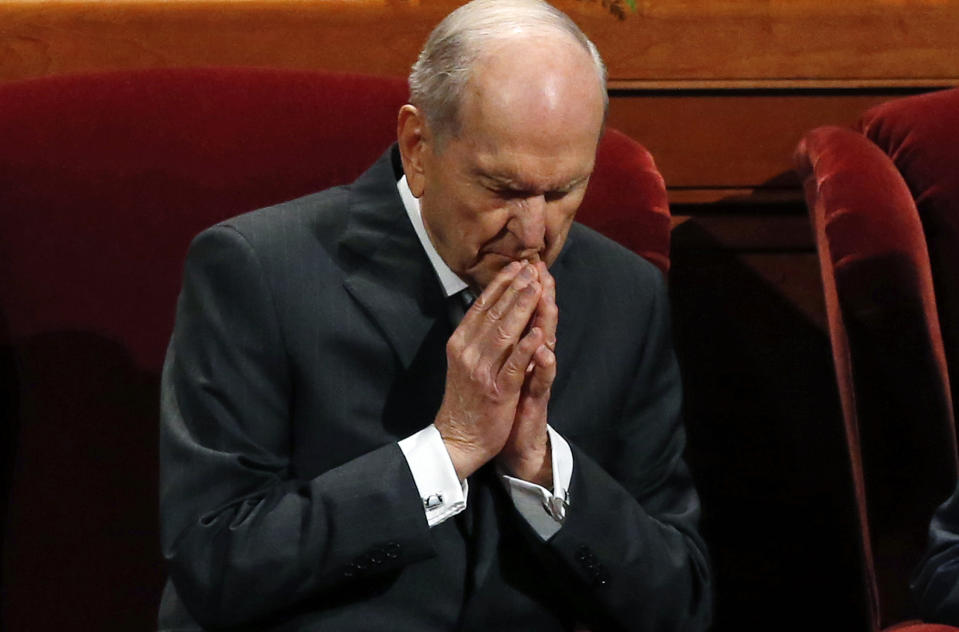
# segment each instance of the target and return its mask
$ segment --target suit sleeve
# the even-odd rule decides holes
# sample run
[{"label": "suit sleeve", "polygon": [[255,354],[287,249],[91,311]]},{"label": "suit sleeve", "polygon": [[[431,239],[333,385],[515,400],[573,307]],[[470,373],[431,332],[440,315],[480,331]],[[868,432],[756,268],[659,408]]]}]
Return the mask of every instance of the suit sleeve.
[{"label": "suit sleeve", "polygon": [[550,556],[564,569],[574,598],[586,614],[586,624],[595,630],[654,630],[691,631],[707,629],[711,618],[710,574],[704,545],[698,533],[700,503],[682,456],[686,441],[680,418],[681,396],[680,375],[671,342],[668,301],[662,277],[656,273],[654,299],[645,322],[636,323],[641,336],[631,387],[620,416],[606,427],[611,435],[581,447],[571,438],[574,462],[569,505],[563,526],[546,544]]},{"label": "suit sleeve", "polygon": [[959,486],[953,494],[936,512],[930,524],[928,545],[926,555],[912,584],[912,589],[924,621],[948,624],[959,627]]},{"label": "suit sleeve", "polygon": [[397,444],[386,445],[307,481],[298,478],[291,464],[291,400],[295,386],[268,281],[250,244],[231,227],[215,227],[200,235],[191,246],[162,380],[160,454],[161,470],[160,497],[162,546],[174,586],[190,612],[203,626],[218,627],[253,622],[291,607],[308,597],[331,596],[370,575],[388,573],[410,563],[434,555],[424,513],[408,466]]}]

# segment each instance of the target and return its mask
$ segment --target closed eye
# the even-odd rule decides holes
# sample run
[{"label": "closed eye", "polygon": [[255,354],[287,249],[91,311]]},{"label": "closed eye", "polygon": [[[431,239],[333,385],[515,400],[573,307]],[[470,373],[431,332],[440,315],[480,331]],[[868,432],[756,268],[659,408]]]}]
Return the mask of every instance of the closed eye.
[{"label": "closed eye", "polygon": [[508,188],[490,187],[489,190],[498,197],[505,200],[512,200],[525,198],[529,196],[529,193],[521,190]]}]

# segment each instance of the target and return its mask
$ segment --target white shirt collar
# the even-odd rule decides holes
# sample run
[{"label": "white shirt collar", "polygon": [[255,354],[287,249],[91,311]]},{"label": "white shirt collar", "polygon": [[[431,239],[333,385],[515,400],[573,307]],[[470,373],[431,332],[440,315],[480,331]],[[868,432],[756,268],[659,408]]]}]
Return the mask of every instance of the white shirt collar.
[{"label": "white shirt collar", "polygon": [[449,267],[436,250],[429,237],[421,215],[420,202],[411,192],[404,174],[397,183],[397,187],[407,213],[418,238],[428,257],[447,297],[452,296],[469,287],[456,273],[454,273]]}]

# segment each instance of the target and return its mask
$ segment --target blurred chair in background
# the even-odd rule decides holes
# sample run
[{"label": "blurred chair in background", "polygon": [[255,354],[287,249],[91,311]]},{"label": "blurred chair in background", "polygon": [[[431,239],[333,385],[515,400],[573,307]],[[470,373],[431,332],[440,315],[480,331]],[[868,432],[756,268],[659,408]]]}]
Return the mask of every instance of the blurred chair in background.
[{"label": "blurred chair in background", "polygon": [[867,111],[860,121],[861,132],[888,155],[907,184],[915,202],[927,245],[947,364],[952,381],[951,389],[953,402],[959,401],[959,89],[953,89],[888,102]]},{"label": "blurred chair in background", "polygon": [[959,166],[954,157],[959,135],[959,90],[892,101],[869,111],[860,122],[861,132],[833,127],[813,129],[801,142],[795,155],[817,241],[838,387],[842,405],[861,530],[862,558],[873,631],[918,616],[907,586],[924,549],[929,520],[936,507],[951,493],[956,480],[956,447],[952,388],[949,368],[955,366],[956,355],[946,331],[955,330],[959,305],[955,274],[959,258]]}]

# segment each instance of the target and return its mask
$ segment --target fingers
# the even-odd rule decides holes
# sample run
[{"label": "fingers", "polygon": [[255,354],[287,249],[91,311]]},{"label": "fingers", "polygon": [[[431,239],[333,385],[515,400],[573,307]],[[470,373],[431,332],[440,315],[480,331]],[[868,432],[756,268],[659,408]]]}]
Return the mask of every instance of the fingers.
[{"label": "fingers", "polygon": [[530,307],[530,313],[526,315],[526,322],[519,323],[522,330],[528,321],[540,293],[541,287],[537,279],[537,273],[534,267],[527,264],[522,267],[519,273],[505,289],[497,301],[491,305],[485,312],[486,317],[482,329],[487,330],[512,325],[520,316],[516,311],[526,306]]},{"label": "fingers", "polygon": [[554,352],[545,343],[537,348],[530,363],[533,368],[524,385],[524,395],[536,399],[548,398],[552,384],[556,376],[557,366]]},{"label": "fingers", "polygon": [[[539,302],[543,288],[538,279],[538,271],[533,264],[514,262],[502,270],[470,309],[454,334],[455,346],[462,349],[467,362],[494,378],[501,370],[528,327]],[[535,351],[534,347],[528,350],[528,358]]]},{"label": "fingers", "polygon": [[551,350],[555,350],[556,338],[556,330],[559,312],[556,303],[556,286],[555,281],[543,262],[537,262],[538,275],[543,288],[536,310],[532,325],[542,328],[545,334],[546,344]]},{"label": "fingers", "polygon": [[517,472],[529,471],[538,476],[549,461],[543,455],[548,444],[545,427],[550,390],[556,374],[555,342],[558,313],[555,300],[555,282],[543,263],[514,262],[501,270],[473,304],[447,344],[448,363],[446,389],[435,423],[446,443],[458,475],[466,476],[498,454]]},{"label": "fingers", "polygon": [[[552,484],[552,461],[546,424],[551,387],[556,375],[555,355],[544,343],[535,349],[530,363],[531,369],[527,374],[517,406],[515,418],[508,438],[497,458],[507,471],[519,478],[549,488]],[[534,328],[538,333],[540,328]]]},{"label": "fingers", "polygon": [[490,329],[490,325],[498,322],[513,306],[520,292],[535,280],[537,272],[535,268],[523,262],[512,262],[500,271],[494,279],[474,302],[465,315],[456,331],[471,339],[475,339],[483,335]]},{"label": "fingers", "polygon": [[463,318],[463,322],[475,321],[496,302],[510,285],[523,267],[523,262],[513,261],[501,270],[493,280],[475,300]]},{"label": "fingers", "polygon": [[515,345],[504,363],[497,380],[499,389],[521,389],[527,374],[527,367],[534,362],[534,357],[538,349],[544,348],[545,336],[543,330],[538,327],[534,327]]}]

